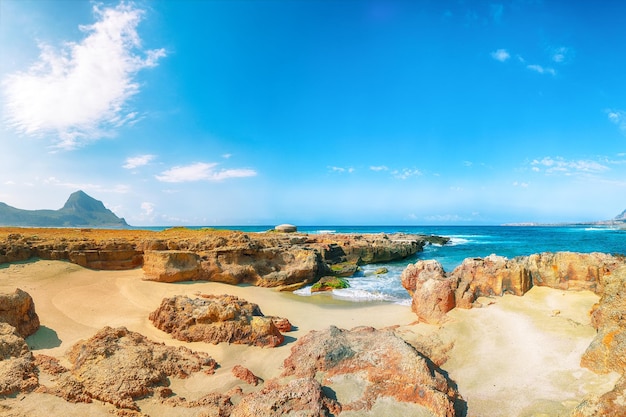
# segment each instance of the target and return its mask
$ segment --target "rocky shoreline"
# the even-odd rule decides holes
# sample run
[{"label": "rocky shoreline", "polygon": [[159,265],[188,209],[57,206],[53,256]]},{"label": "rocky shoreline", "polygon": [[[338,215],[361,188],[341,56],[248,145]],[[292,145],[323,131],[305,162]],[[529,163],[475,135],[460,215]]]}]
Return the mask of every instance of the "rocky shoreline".
[{"label": "rocky shoreline", "polygon": [[[258,304],[234,295],[191,294],[172,283],[194,281],[207,285],[244,284],[283,290],[295,289],[329,275],[340,276],[359,264],[381,262],[408,257],[430,243],[445,243],[445,238],[405,235],[311,235],[287,233],[246,234],[241,232],[172,230],[162,232],[40,229],[0,229],[0,260],[5,268],[33,258],[55,261],[62,260],[95,270],[132,272],[126,283],[133,285],[132,277],[140,277],[145,284],[167,288],[167,294],[186,292],[158,299],[158,294],[135,295],[130,298],[143,303],[133,323],[147,335],[111,322],[63,349],[31,350],[26,342],[47,319],[36,314],[37,304],[56,311],[38,289],[42,284],[27,280],[37,295],[0,284],[0,409],[6,416],[23,416],[25,409],[20,399],[51,395],[73,404],[100,402],[109,405],[101,410],[121,416],[255,416],[300,415],[307,416],[368,415],[473,416],[471,404],[445,367],[455,343],[445,328],[457,319],[449,315],[453,310],[483,307],[508,294],[522,296],[537,286],[562,291],[591,291],[598,296],[588,323],[598,331],[579,361],[581,367],[600,375],[617,374],[611,389],[586,395],[563,414],[576,417],[626,414],[621,398],[626,398],[626,326],[621,318],[626,314],[626,263],[623,257],[604,254],[546,253],[511,259],[495,256],[465,260],[456,270],[447,273],[436,261],[421,261],[407,267],[402,276],[403,285],[412,296],[413,323],[406,314],[385,320],[386,328],[367,326],[381,318],[361,317],[352,330],[334,325],[319,327],[307,322],[308,333],[298,333],[299,306],[287,308],[285,317],[263,315]],[[281,367],[257,365],[261,372],[250,370],[234,346],[280,352]],[[177,381],[198,379],[202,373],[209,384],[201,394],[190,400],[177,393]],[[230,375],[213,376],[226,361]],[[214,378],[240,381],[221,385],[209,382]],[[255,289],[231,286],[251,296]],[[336,322],[347,323],[352,318],[336,316]],[[218,361],[207,352],[223,353]],[[560,317],[561,310],[552,310],[551,317]],[[119,294],[137,293],[127,288]],[[393,311],[410,308],[394,305]],[[126,322],[122,315],[114,321]]]},{"label": "rocky shoreline", "polygon": [[321,234],[317,235],[279,232],[251,233],[205,229],[197,230],[173,228],[158,232],[142,230],[64,229],[44,229],[0,228],[0,264],[24,261],[34,258],[49,260],[66,260],[87,268],[99,270],[124,270],[142,267],[145,273],[145,279],[163,282],[175,282],[197,280],[240,284],[244,283],[290,291],[314,282],[323,276],[343,274],[347,271],[354,272],[359,265],[386,262],[407,258],[422,250],[426,244],[445,244],[449,239],[445,237],[401,234]]}]

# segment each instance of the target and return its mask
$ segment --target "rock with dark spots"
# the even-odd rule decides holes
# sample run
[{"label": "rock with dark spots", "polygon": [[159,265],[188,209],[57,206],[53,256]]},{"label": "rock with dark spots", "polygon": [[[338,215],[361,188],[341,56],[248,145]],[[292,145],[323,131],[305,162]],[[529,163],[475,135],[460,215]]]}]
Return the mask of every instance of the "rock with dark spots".
[{"label": "rock with dark spots", "polygon": [[343,410],[370,410],[378,399],[389,397],[397,401],[417,404],[428,409],[433,415],[451,417],[456,415],[455,406],[461,407],[462,400],[454,385],[439,368],[410,345],[390,331],[384,331],[366,327],[356,328],[350,331],[344,330],[331,326],[328,330],[311,332],[300,339],[292,348],[291,354],[284,362],[283,376],[293,376],[297,378],[321,377],[322,385],[341,393],[341,385],[347,381],[362,387],[361,395],[344,402],[338,398]]},{"label": "rock with dark spots", "polygon": [[18,288],[12,293],[0,293],[0,322],[5,322],[16,328],[18,334],[25,338],[26,337],[33,334],[38,330],[40,325],[39,318],[35,311],[35,306],[32,297],[26,292]]},{"label": "rock with dark spots", "polygon": [[184,296],[177,296],[164,299],[158,309],[151,313],[149,317],[156,327],[170,334],[176,339],[186,341],[201,341],[215,344],[223,342],[268,347],[274,347],[279,345],[284,341],[284,337],[277,328],[271,318],[264,317],[258,306],[237,297],[228,295],[215,296],[202,294],[201,298],[191,298]]},{"label": "rock with dark spots", "polygon": [[90,339],[76,343],[65,355],[72,366],[70,370],[57,376],[55,385],[51,387],[44,387],[38,391],[57,395],[71,402],[88,402],[98,400],[110,403],[119,408],[138,410],[135,399],[152,394],[155,387],[169,385],[168,377],[173,376],[180,378],[185,378],[196,372],[213,373],[218,364],[205,353],[194,352],[184,347],[170,347],[151,341],[141,334],[130,331],[123,327],[115,328],[105,327]]},{"label": "rock with dark spots", "polygon": [[269,381],[263,389],[255,393],[245,396],[233,409],[231,417],[269,417],[282,416],[305,417],[322,417],[338,415],[341,411],[339,404],[325,395],[319,382],[311,378],[302,378],[293,380],[282,386],[276,381]]}]

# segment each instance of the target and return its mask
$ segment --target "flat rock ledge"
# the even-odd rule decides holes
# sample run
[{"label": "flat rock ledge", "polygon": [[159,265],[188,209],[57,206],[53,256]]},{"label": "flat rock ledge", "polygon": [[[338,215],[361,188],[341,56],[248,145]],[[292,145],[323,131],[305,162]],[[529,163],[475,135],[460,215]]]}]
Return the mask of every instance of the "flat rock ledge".
[{"label": "flat rock ledge", "polygon": [[161,304],[155,311],[150,314],[149,318],[156,327],[170,334],[175,339],[191,342],[199,341],[216,344],[224,342],[265,347],[274,347],[283,343],[284,337],[275,325],[275,320],[283,325],[283,328],[287,327],[280,318],[265,317],[257,305],[231,295],[200,295],[200,298],[191,298],[184,296],[177,296],[163,299]]}]

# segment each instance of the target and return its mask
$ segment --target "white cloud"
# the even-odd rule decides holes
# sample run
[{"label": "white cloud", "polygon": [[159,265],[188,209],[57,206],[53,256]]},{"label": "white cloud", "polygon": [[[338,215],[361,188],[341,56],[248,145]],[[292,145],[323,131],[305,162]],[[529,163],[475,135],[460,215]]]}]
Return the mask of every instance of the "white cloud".
[{"label": "white cloud", "polygon": [[619,127],[620,130],[624,133],[626,133],[626,112],[621,110],[608,110],[607,113],[609,121],[610,121]]},{"label": "white cloud", "polygon": [[334,166],[329,166],[331,167],[327,167],[333,172],[342,173],[346,172],[348,173],[352,173],[356,170],[352,167],[346,168]]},{"label": "white cloud", "polygon": [[549,157],[545,157],[539,160],[534,160],[531,162],[532,170],[536,172],[544,171],[547,173],[561,173],[566,175],[581,174],[590,174],[603,172],[610,169],[606,166],[595,161],[585,160],[575,160],[569,161],[559,157],[553,158]]},{"label": "white cloud", "polygon": [[141,204],[142,216],[151,216],[154,211],[155,206],[153,203],[147,202],[142,202]]},{"label": "white cloud", "polygon": [[377,172],[383,171],[387,171],[388,169],[388,167],[387,167],[383,165],[379,166],[370,166],[370,170]]},{"label": "white cloud", "polygon": [[87,36],[78,43],[68,42],[56,51],[51,45],[41,44],[39,59],[27,71],[10,74],[1,81],[5,98],[6,120],[9,126],[24,135],[39,136],[46,134],[57,135],[55,146],[59,148],[72,149],[78,147],[89,141],[113,135],[112,129],[138,121],[138,113],[127,109],[127,100],[139,92],[139,85],[133,77],[142,69],[156,66],[159,59],[166,55],[163,49],[141,50],[141,41],[136,30],[144,12],[122,2],[118,7],[101,9],[94,5],[94,11],[97,21],[93,24],[79,27]]},{"label": "white cloud", "polygon": [[525,182],[521,182],[515,181],[513,182],[513,186],[517,187],[528,188],[529,184]]},{"label": "white cloud", "polygon": [[556,75],[556,71],[552,68],[548,67],[544,67],[540,65],[534,64],[530,64],[532,65],[527,65],[526,68],[532,71],[536,72],[540,74],[547,74]]},{"label": "white cloud", "polygon": [[219,165],[216,163],[204,163],[200,162],[184,166],[177,166],[163,172],[155,178],[163,182],[178,183],[183,182],[206,181],[220,181],[232,178],[252,177],[257,175],[256,171],[249,169],[229,169],[217,171],[215,168]]},{"label": "white cloud", "polygon": [[404,180],[409,178],[410,177],[415,176],[419,176],[423,175],[421,171],[417,169],[409,169],[405,168],[401,170],[396,170],[392,171],[392,175],[397,178],[400,179]]},{"label": "white cloud", "polygon": [[134,169],[146,165],[156,158],[156,155],[147,154],[146,155],[142,155],[134,157],[130,157],[126,159],[126,163],[123,166],[123,168],[128,169]]},{"label": "white cloud", "polygon": [[510,56],[509,52],[505,49],[499,49],[491,53],[492,58],[498,61],[503,62],[507,61],[510,57]]}]

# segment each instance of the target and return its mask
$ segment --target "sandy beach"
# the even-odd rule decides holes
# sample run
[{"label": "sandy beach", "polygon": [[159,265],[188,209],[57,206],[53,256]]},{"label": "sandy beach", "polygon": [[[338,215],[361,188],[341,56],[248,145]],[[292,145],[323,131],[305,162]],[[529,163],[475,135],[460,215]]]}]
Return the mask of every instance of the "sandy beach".
[{"label": "sandy beach", "polygon": [[[407,306],[393,304],[340,302],[325,296],[303,297],[264,288],[204,282],[168,284],[142,280],[142,269],[123,271],[94,271],[67,262],[42,260],[0,266],[0,290],[9,291],[20,288],[32,295],[41,323],[40,331],[26,340],[35,354],[46,354],[60,358],[76,342],[90,337],[104,326],[124,326],[153,340],[174,346],[185,345],[192,349],[209,353],[220,365],[215,375],[209,376],[197,374],[186,380],[171,379],[174,393],[190,400],[210,392],[223,392],[240,385],[246,393],[259,388],[242,383],[231,374],[232,367],[241,364],[266,381],[279,375],[294,341],[311,331],[325,329],[332,325],[347,329],[362,326],[381,328],[395,326],[397,333],[409,342],[436,332],[443,341],[451,344],[448,361],[441,366],[458,385],[459,391],[468,404],[468,416],[548,416],[565,415],[587,395],[609,391],[617,379],[617,374],[597,375],[579,366],[580,357],[595,335],[587,314],[599,297],[590,292],[571,292],[535,287],[523,297],[480,298],[484,308],[451,311],[445,323],[439,326],[416,323],[416,317]],[[263,348],[225,344],[187,343],[175,340],[152,325],[147,316],[157,308],[164,297],[199,294],[232,294],[259,305],[264,314],[287,317],[297,329],[286,334],[285,343],[277,348]],[[32,393],[0,400],[0,414],[39,416],[109,416],[113,406],[104,403],[72,404],[51,395]],[[143,413],[152,416],[196,416],[199,410],[178,407],[174,410],[151,397],[137,401]],[[369,415],[427,415],[398,405],[380,401]]]}]

